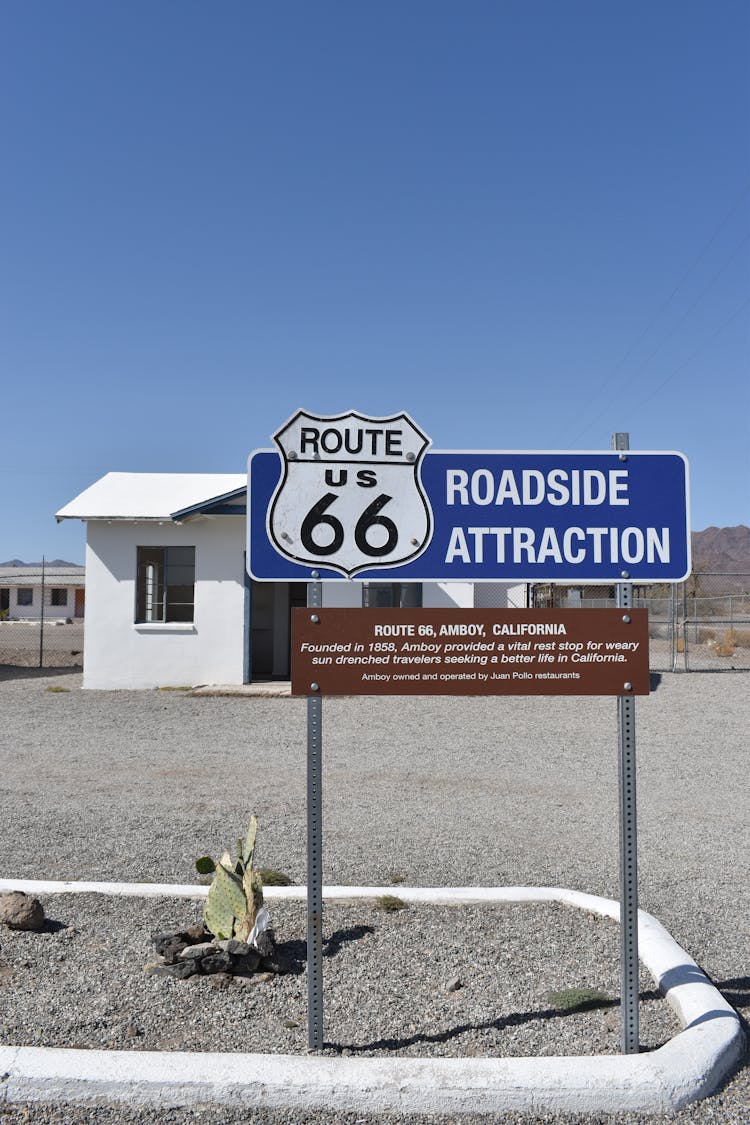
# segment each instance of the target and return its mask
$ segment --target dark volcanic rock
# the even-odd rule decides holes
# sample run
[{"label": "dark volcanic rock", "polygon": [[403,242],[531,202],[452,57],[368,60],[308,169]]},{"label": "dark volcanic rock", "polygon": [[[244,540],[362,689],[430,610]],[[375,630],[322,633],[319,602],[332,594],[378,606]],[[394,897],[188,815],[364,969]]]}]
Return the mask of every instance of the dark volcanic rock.
[{"label": "dark volcanic rock", "polygon": [[273,974],[295,971],[296,966],[288,965],[277,956],[273,932],[270,928],[259,936],[260,951],[249,943],[235,939],[216,941],[201,922],[174,933],[152,933],[151,938],[160,960],[155,964],[145,966],[145,971],[152,975],[187,978],[199,973],[213,977],[219,975],[245,980],[258,976],[258,969],[263,970],[261,979],[269,979]]},{"label": "dark volcanic rock", "polygon": [[157,954],[163,957],[166,963],[174,963],[179,955],[186,948],[187,944],[183,933],[177,934],[156,934],[152,935],[152,940]]},{"label": "dark volcanic rock", "polygon": [[231,959],[231,967],[233,972],[240,975],[252,975],[257,969],[261,961],[260,954],[255,950],[247,946],[247,953],[240,955],[233,955]]},{"label": "dark volcanic rock", "polygon": [[199,970],[199,963],[197,959],[192,960],[178,961],[171,965],[163,966],[168,970],[169,974],[178,979],[186,979],[196,974]]},{"label": "dark volcanic rock", "polygon": [[217,950],[216,952],[203,956],[200,962],[200,969],[204,974],[223,973],[227,972],[230,968],[231,962],[231,955],[225,951]]}]

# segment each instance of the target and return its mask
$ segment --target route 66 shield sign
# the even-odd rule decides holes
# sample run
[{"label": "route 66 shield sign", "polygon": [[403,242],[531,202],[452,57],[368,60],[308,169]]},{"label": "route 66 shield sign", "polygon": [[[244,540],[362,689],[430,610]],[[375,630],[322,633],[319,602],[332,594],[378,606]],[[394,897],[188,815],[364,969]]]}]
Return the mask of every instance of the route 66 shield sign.
[{"label": "route 66 shield sign", "polygon": [[333,416],[317,416],[301,409],[273,435],[283,463],[283,473],[267,511],[267,535],[279,553],[295,563],[335,570],[350,578],[360,571],[398,566],[417,557],[429,544],[433,529],[432,512],[420,478],[420,464],[431,441],[405,412],[379,419],[351,411]]}]

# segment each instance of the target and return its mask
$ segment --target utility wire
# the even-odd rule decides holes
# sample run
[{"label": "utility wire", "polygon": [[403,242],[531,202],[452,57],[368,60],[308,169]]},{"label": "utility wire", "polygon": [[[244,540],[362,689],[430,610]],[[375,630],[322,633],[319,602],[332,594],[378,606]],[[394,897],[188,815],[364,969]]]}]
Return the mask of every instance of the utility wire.
[{"label": "utility wire", "polygon": [[660,391],[678,374],[709,344],[743,312],[750,304],[750,297],[747,297],[735,311],[681,363],[675,368],[656,386],[635,405],[639,407],[645,404]]},{"label": "utility wire", "polygon": [[[590,401],[589,406],[613,383],[624,365],[663,313],[694,270],[701,262],[726,224],[737,210],[750,190],[750,181],[743,188],[708,240],[664,301],[634,342],[627,350],[610,374],[597,388]],[[594,423],[600,415],[588,422],[570,443],[578,440]]]},{"label": "utility wire", "polygon": [[[703,298],[713,286],[724,271],[738,255],[740,251],[750,239],[750,232],[748,232],[698,295],[682,316],[629,378],[633,380],[638,377],[656,355],[687,319]],[[606,413],[609,407],[605,405],[583,428],[571,441],[572,446],[592,426]],[[725,324],[728,325],[738,313],[732,315]],[[698,351],[705,345],[700,344]]]},{"label": "utility wire", "polygon": [[698,295],[683,315],[663,338],[657,346],[643,362],[633,375],[635,377],[640,374],[654,356],[660,351],[663,346],[674,334],[690,315],[700,302],[713,286],[725,270],[734,260],[745,245],[750,239],[750,232],[748,232],[708,283]]}]

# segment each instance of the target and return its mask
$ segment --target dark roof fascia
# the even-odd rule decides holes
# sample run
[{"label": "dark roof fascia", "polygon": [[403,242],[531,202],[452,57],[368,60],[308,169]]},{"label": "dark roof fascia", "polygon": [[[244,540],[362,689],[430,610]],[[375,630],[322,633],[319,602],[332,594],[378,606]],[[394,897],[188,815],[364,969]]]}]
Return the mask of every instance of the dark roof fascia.
[{"label": "dark roof fascia", "polygon": [[176,522],[197,515],[217,514],[228,515],[246,515],[246,505],[230,505],[229,502],[246,496],[247,488],[242,487],[171,513],[170,519]]}]

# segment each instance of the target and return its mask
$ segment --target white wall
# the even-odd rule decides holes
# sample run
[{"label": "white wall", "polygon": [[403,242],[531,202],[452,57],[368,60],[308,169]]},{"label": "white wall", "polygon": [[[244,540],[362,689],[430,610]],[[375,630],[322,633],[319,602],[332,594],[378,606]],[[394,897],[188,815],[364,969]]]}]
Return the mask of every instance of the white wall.
[{"label": "white wall", "polygon": [[[525,607],[526,585],[512,585],[508,583],[476,583],[449,582],[443,583],[425,582],[422,589],[422,608],[500,608]],[[323,582],[323,605],[330,607],[349,607],[362,608],[362,582]],[[384,575],[383,581],[388,581]]]},{"label": "white wall", "polygon": [[425,583],[423,587],[423,608],[474,608],[473,595],[474,587],[472,583],[447,582],[448,583]]},{"label": "white wall", "polygon": [[322,604],[327,607],[348,608],[362,608],[362,583],[357,581],[343,581],[322,583]]},{"label": "white wall", "polygon": [[[30,587],[10,587],[0,580],[0,584],[9,590],[9,608],[8,615],[10,620],[23,621],[39,621],[41,616],[41,584]],[[44,615],[45,621],[64,620],[75,617],[75,586],[68,586],[63,582],[46,582],[44,593]],[[51,606],[51,588],[67,590],[67,604],[63,606]],[[18,605],[18,591],[32,589],[32,605]]]},{"label": "white wall", "polygon": [[[245,521],[243,517],[200,518],[179,526],[171,524],[91,521],[87,527],[86,574],[87,597],[84,645],[84,688],[151,688],[161,686],[192,686],[205,683],[242,684],[243,674],[244,619],[244,553]],[[176,546],[195,546],[195,619],[193,624],[135,624],[136,547],[141,546]]]},{"label": "white wall", "polygon": [[526,608],[527,594],[526,584],[495,583],[477,583],[474,589],[474,608],[499,609]]}]

